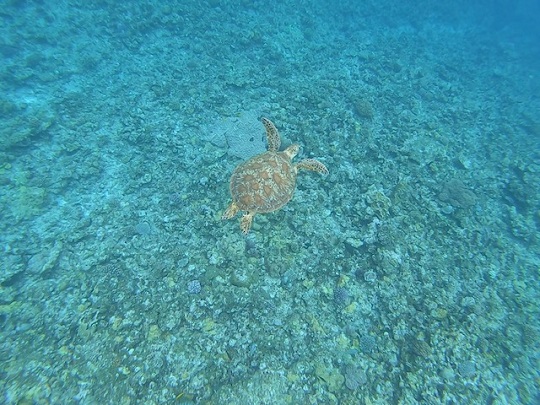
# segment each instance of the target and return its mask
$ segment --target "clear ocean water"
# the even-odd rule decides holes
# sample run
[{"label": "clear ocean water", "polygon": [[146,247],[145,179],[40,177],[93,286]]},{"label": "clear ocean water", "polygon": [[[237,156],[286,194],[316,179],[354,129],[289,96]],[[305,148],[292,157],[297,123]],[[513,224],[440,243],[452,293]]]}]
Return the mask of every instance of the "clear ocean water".
[{"label": "clear ocean water", "polygon": [[[540,3],[535,0],[463,1],[231,0],[140,1],[4,0],[0,3],[0,404],[539,404],[540,396]],[[220,219],[232,200],[228,182],[237,165],[268,149],[262,117],[273,121],[281,137],[281,149],[300,143],[300,154],[285,168],[294,173],[303,159],[314,157],[329,168],[328,176],[300,169],[293,198],[280,210],[255,216],[247,236],[240,229],[241,212],[229,221]],[[261,186],[266,168],[245,182],[248,193]]]}]

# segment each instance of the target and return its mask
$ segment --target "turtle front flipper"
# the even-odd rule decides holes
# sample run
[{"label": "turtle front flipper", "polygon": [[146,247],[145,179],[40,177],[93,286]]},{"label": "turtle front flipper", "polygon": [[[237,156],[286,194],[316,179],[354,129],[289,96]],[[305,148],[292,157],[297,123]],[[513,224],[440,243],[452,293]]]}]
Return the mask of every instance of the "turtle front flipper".
[{"label": "turtle front flipper", "polygon": [[247,212],[247,213],[243,215],[240,222],[240,226],[243,233],[246,234],[249,232],[253,219],[255,212]]},{"label": "turtle front flipper", "polygon": [[223,214],[221,218],[223,219],[221,220],[229,219],[235,216],[239,209],[236,203],[234,202],[232,202],[227,208]]},{"label": "turtle front flipper", "polygon": [[297,169],[304,169],[313,171],[324,174],[328,174],[329,172],[326,166],[322,163],[315,159],[305,159],[301,161],[296,165]]},{"label": "turtle front flipper", "polygon": [[279,134],[277,129],[273,123],[269,119],[262,117],[262,121],[266,131],[267,140],[268,144],[268,150],[273,152],[277,152],[279,150],[281,142]]}]

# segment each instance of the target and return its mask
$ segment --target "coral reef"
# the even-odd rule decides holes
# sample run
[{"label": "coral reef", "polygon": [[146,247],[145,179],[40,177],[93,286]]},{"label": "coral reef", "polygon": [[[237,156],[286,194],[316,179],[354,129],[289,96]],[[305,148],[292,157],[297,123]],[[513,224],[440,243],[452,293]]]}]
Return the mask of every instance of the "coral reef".
[{"label": "coral reef", "polygon": [[[179,2],[67,2],[10,0],[1,5],[0,186],[0,374],[1,402],[8,404],[417,404],[539,404],[538,338],[539,334],[540,203],[538,39],[515,8],[471,2],[313,2],[301,8],[298,1],[262,2],[185,1]],[[298,159],[323,157],[331,172],[324,182],[314,176],[303,176],[291,201],[280,210],[259,217],[247,237],[219,219],[229,199],[228,180],[240,161],[266,150],[261,115],[277,122],[281,133],[303,146]]]}]

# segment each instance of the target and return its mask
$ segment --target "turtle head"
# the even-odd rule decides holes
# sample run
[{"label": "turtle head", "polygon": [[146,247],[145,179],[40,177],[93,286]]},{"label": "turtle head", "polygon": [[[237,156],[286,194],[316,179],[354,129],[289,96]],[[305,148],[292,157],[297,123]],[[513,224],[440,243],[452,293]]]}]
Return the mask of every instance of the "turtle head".
[{"label": "turtle head", "polygon": [[298,153],[300,148],[300,145],[298,144],[293,144],[289,146],[282,152],[285,154],[292,160]]}]

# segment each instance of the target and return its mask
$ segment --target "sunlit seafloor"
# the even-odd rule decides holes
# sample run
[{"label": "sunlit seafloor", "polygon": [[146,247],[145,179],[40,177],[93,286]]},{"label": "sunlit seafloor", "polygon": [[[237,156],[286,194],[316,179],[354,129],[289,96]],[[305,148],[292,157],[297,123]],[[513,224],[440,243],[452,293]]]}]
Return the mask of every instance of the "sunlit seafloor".
[{"label": "sunlit seafloor", "polygon": [[[540,260],[540,11],[535,2],[471,2],[308,1],[38,1],[10,0],[0,4],[0,198],[1,202],[0,337],[0,403],[18,404],[539,404]],[[300,172],[293,200],[277,212],[257,215],[247,237],[241,233],[238,217],[228,222],[220,219],[231,199],[228,180],[237,164],[266,149],[262,116],[272,119],[281,134],[283,148],[295,141],[303,145],[299,158],[317,158],[329,168],[329,176]]]}]

